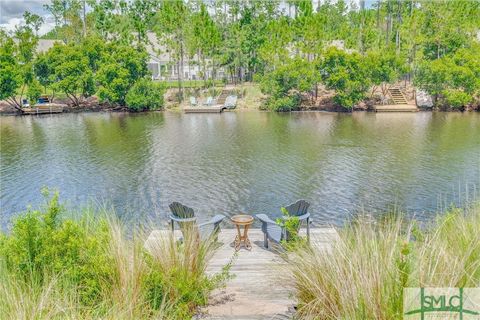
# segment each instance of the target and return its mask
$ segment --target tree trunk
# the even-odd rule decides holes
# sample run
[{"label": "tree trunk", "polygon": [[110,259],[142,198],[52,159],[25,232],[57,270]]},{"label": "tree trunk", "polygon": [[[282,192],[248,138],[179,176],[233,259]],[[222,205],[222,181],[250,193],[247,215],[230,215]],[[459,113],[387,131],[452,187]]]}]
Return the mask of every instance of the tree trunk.
[{"label": "tree trunk", "polygon": [[364,0],[360,0],[360,30],[358,40],[358,45],[359,49],[362,54],[364,53],[363,36],[363,30],[365,22],[364,12],[365,2]]},{"label": "tree trunk", "polygon": [[207,86],[207,72],[206,61],[205,56],[202,55],[203,72],[204,80],[204,85],[206,89]]},{"label": "tree trunk", "polygon": [[178,93],[180,101],[183,99],[181,99],[182,93],[182,82],[180,78],[180,60],[178,60],[176,65],[177,73],[177,81]]},{"label": "tree trunk", "polygon": [[86,28],[86,0],[83,0],[83,36],[85,39],[87,31]]},{"label": "tree trunk", "polygon": [[390,0],[387,0],[387,19],[386,36],[386,43],[387,47],[389,45],[389,41],[391,28],[392,20],[391,13],[391,9]]},{"label": "tree trunk", "polygon": [[397,14],[397,21],[396,40],[396,44],[397,54],[401,53],[400,52],[401,44],[400,26],[402,22],[401,9],[402,11],[402,5],[401,1],[398,1],[397,3],[398,7]]},{"label": "tree trunk", "polygon": [[9,97],[11,98],[7,98],[6,100],[9,104],[11,106],[22,113],[24,113],[23,108],[22,110],[21,104],[18,103],[14,97]]},{"label": "tree trunk", "polygon": [[179,41],[180,54],[177,65],[177,77],[178,83],[179,97],[179,101],[182,102],[183,100],[183,88],[182,84],[183,74],[184,54],[183,41]]},{"label": "tree trunk", "polygon": [[377,28],[380,28],[380,14],[381,0],[378,0],[377,3],[378,4],[377,11]]}]

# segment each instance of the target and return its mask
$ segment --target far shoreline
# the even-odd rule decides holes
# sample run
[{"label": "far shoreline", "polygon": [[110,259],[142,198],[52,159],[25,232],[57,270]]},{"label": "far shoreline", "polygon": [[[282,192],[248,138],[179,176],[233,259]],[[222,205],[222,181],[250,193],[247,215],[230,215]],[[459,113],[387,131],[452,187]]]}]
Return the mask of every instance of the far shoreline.
[{"label": "far shoreline", "polygon": [[[314,107],[315,108],[303,108],[298,110],[284,111],[263,110],[256,108],[238,108],[234,110],[222,111],[229,113],[233,112],[237,113],[242,112],[263,112],[283,114],[291,113],[310,112],[318,112],[342,114],[363,113],[379,113],[383,114],[388,113],[416,113],[420,112],[443,113],[473,113],[480,112],[480,110],[478,109],[459,110],[455,109],[444,110],[432,108],[419,108],[419,110],[415,112],[376,112],[375,110],[362,108],[355,108],[352,110],[333,110]],[[178,107],[156,110],[130,111],[127,107],[113,108],[75,108],[68,107],[67,111],[59,113],[47,113],[35,115],[36,114],[22,114],[15,110],[9,111],[0,111],[0,116],[38,116],[58,114],[96,113],[115,113],[142,114],[168,112],[176,113],[183,112],[183,108]]]}]

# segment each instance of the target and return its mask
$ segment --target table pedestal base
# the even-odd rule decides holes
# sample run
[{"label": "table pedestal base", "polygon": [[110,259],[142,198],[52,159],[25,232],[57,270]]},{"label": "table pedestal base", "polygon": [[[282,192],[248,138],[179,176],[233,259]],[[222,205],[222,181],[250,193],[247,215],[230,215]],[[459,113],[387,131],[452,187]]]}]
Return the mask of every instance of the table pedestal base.
[{"label": "table pedestal base", "polygon": [[248,237],[248,230],[250,225],[244,225],[244,231],[242,236],[240,225],[236,225],[238,233],[235,239],[234,244],[235,249],[237,252],[240,248],[243,240],[244,246],[247,250],[251,250],[252,248],[251,243]]}]

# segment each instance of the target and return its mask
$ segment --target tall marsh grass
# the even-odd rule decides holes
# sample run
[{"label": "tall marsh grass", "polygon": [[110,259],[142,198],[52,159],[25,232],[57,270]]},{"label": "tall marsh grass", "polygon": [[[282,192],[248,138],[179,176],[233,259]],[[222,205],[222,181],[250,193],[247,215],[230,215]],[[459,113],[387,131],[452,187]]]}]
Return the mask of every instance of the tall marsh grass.
[{"label": "tall marsh grass", "polygon": [[398,215],[373,222],[368,219],[359,218],[347,227],[339,231],[339,238],[330,250],[326,251],[315,247],[301,249],[290,255],[287,273],[297,292],[299,319],[403,319],[403,287],[480,287],[480,204],[478,202],[466,209],[452,209],[440,215],[427,226],[420,228],[416,222]]},{"label": "tall marsh grass", "polygon": [[157,236],[147,249],[143,246],[146,239],[144,231],[127,235],[124,225],[110,215],[94,218],[92,213],[83,215],[78,219],[65,218],[66,210],[58,203],[58,194],[54,194],[47,202],[45,207],[40,210],[29,210],[14,221],[12,229],[8,234],[0,234],[0,319],[190,319],[199,306],[206,304],[209,293],[226,279],[227,269],[221,274],[209,276],[205,273],[206,265],[214,250],[213,241],[200,241],[194,233],[188,233],[180,244],[168,232]]}]

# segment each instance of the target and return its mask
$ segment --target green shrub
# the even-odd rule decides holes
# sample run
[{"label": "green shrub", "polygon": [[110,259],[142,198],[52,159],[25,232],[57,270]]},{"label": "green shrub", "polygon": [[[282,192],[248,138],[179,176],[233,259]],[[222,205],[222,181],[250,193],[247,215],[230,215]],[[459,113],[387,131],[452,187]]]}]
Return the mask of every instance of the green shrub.
[{"label": "green shrub", "polygon": [[415,221],[407,220],[403,215],[395,215],[376,222],[367,217],[362,217],[339,231],[339,235],[332,247],[327,250],[321,247],[303,248],[289,255],[289,268],[287,273],[295,286],[299,303],[298,312],[298,319],[403,319],[403,290],[407,287],[478,287],[480,283],[480,209],[479,202],[464,210],[455,208],[449,210],[421,230]]},{"label": "green shrub", "polygon": [[79,297],[83,305],[92,305],[100,302],[102,282],[112,276],[113,271],[111,267],[112,263],[103,247],[105,243],[109,241],[108,231],[105,223],[100,223],[90,230],[84,226],[85,221],[62,220],[61,217],[66,211],[58,202],[58,193],[55,193],[43,210],[30,210],[15,220],[10,236],[3,237],[0,248],[5,259],[7,268],[26,281],[33,279],[42,285],[46,274],[62,274],[63,278],[75,284],[78,288]]},{"label": "green shrub", "polygon": [[32,106],[37,103],[37,101],[40,96],[42,92],[42,88],[39,82],[35,79],[29,85],[27,89],[27,93],[26,95],[30,104]]},{"label": "green shrub", "polygon": [[442,92],[444,98],[447,105],[453,108],[458,109],[464,107],[470,103],[471,103],[473,99],[472,95],[464,92],[465,91],[452,89],[447,89]]},{"label": "green shrub", "polygon": [[320,74],[315,68],[315,64],[304,59],[296,58],[288,61],[284,64],[258,78],[260,82],[260,88],[262,92],[270,95],[262,109],[266,109],[276,111],[290,111],[298,109],[301,101],[300,96],[303,93],[310,93],[320,79]]},{"label": "green shrub", "polygon": [[128,92],[125,100],[128,108],[133,111],[154,110],[162,108],[164,104],[164,97],[165,87],[163,84],[155,82],[149,79],[139,79]]},{"label": "green shrub", "polygon": [[125,105],[126,95],[131,88],[138,80],[143,78],[148,74],[147,63],[148,54],[143,50],[138,50],[130,46],[123,45],[118,43],[109,43],[106,47],[98,64],[99,66],[95,76],[98,86],[98,95],[101,100],[112,104]]},{"label": "green shrub", "polygon": [[292,96],[288,96],[277,98],[275,97],[271,97],[267,100],[263,109],[266,109],[274,111],[285,112],[291,111],[298,110],[300,103],[300,97],[297,95],[293,95]]},{"label": "green shrub", "polygon": [[370,86],[370,82],[368,65],[359,53],[348,53],[343,50],[332,47],[325,52],[320,68],[323,81],[328,89],[335,90],[336,94],[333,101],[345,108],[350,109],[360,101],[365,98],[366,93]]},{"label": "green shrub", "polygon": [[290,214],[286,208],[282,207],[281,210],[282,214],[282,218],[277,218],[276,223],[286,230],[286,239],[282,239],[282,246],[288,251],[294,251],[306,246],[307,242],[305,238],[299,235],[299,230],[301,223],[298,217],[290,215]]},{"label": "green shrub", "polygon": [[199,306],[206,304],[211,291],[221,286],[229,276],[229,263],[221,272],[211,276],[206,275],[206,266],[215,248],[213,240],[200,241],[195,233],[187,233],[182,243],[177,242],[168,232],[146,242],[146,237],[136,232],[132,235],[126,234],[124,226],[117,220],[100,212],[88,211],[77,219],[59,203],[56,192],[41,210],[29,210],[15,219],[10,234],[0,234],[0,319],[19,319],[28,314],[28,319],[191,319]]},{"label": "green shrub", "polygon": [[57,44],[43,55],[36,67],[37,74],[44,85],[50,84],[51,88],[57,91],[63,92],[67,96],[71,103],[78,106],[83,98],[91,96],[95,93],[95,85],[92,71],[89,66],[88,59],[83,52],[81,46],[73,43],[66,45]]},{"label": "green shrub", "polygon": [[444,102],[448,106],[455,108],[464,106],[472,101],[480,92],[480,60],[478,53],[480,45],[473,43],[468,47],[462,48],[454,52],[432,61],[424,61],[420,63],[416,71],[414,84],[418,87],[432,95],[437,106],[444,106]]}]

